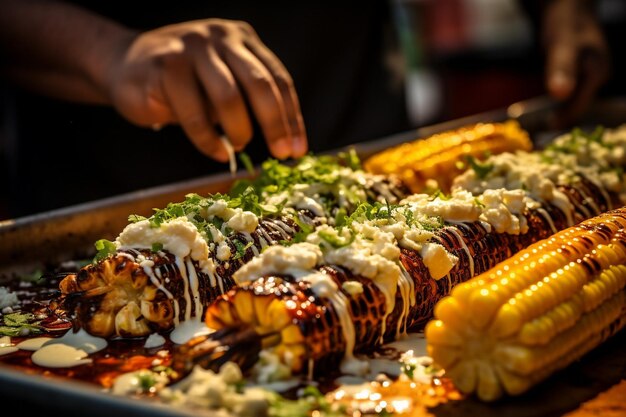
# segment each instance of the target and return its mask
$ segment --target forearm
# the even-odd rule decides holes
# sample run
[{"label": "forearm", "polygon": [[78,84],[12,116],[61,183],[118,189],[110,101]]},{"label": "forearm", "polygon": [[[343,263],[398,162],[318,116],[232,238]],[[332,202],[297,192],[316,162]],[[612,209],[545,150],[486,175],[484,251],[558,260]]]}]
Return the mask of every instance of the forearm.
[{"label": "forearm", "polygon": [[113,65],[120,57],[135,34],[130,30],[112,21],[72,5],[54,1],[34,0],[0,0],[0,46],[4,60],[1,71],[13,80],[33,90],[62,99],[96,103],[109,104],[111,100],[108,90]]}]

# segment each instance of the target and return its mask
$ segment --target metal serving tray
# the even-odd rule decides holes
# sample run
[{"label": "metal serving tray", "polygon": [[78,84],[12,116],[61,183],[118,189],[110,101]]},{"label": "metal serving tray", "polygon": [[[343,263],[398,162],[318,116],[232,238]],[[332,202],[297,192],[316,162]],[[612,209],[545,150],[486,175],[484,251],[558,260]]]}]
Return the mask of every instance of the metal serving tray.
[{"label": "metal serving tray", "polygon": [[[100,238],[114,239],[126,224],[129,214],[150,215],[154,207],[164,207],[168,203],[182,200],[187,193],[194,192],[202,195],[218,192],[226,192],[234,181],[248,175],[244,170],[234,175],[224,173],[156,187],[21,218],[0,221],[0,278],[32,272],[45,266],[76,259],[83,259],[93,256],[93,243]],[[626,332],[621,332],[582,360],[554,376],[550,380],[523,396],[487,405],[470,399],[439,406],[429,411],[440,416],[480,415],[487,416],[560,416],[626,377],[626,352],[622,347],[626,342]],[[25,409],[37,406],[47,415],[74,415],[109,416],[118,413],[128,416],[191,416],[200,413],[129,398],[114,396],[88,384],[70,381],[62,381],[26,374],[0,365],[0,400],[6,404],[27,402]],[[472,123],[481,122],[497,122],[512,118],[518,120],[523,128],[529,131],[538,146],[563,131],[551,130],[550,120],[557,105],[546,96],[515,103],[507,107],[401,133],[373,141],[360,143],[353,146],[362,159],[391,146]],[[577,125],[586,128],[601,124],[607,127],[614,127],[626,122],[626,98],[611,98],[597,101]]]}]

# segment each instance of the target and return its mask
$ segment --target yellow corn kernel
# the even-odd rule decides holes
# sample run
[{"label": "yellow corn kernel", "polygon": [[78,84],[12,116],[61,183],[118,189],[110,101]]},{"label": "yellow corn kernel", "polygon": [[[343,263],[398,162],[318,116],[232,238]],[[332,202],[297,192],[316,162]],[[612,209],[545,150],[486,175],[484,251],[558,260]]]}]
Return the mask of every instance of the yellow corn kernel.
[{"label": "yellow corn kernel", "polygon": [[255,327],[258,323],[253,306],[253,293],[246,291],[240,293],[242,294],[238,294],[233,304],[240,319],[247,323],[251,323]]},{"label": "yellow corn kernel", "polygon": [[276,299],[271,302],[265,314],[269,321],[270,325],[273,330],[277,330],[282,329],[286,327],[290,324],[292,320],[289,313],[286,310],[284,302],[281,300]]},{"label": "yellow corn kernel", "polygon": [[460,346],[463,341],[459,334],[452,329],[451,326],[443,326],[442,321],[432,321],[429,330],[429,338],[434,341],[439,345],[448,346]]},{"label": "yellow corn kernel", "polygon": [[448,190],[453,178],[462,172],[458,162],[464,162],[464,157],[468,155],[481,158],[488,154],[495,154],[507,151],[525,150],[529,152],[532,148],[532,143],[527,132],[521,128],[518,122],[514,120],[510,120],[503,123],[479,123],[444,132],[425,138],[393,147],[372,156],[364,161],[364,169],[370,172],[380,174],[393,174],[398,176],[415,192],[422,192],[428,180],[437,180],[439,188],[443,190]]},{"label": "yellow corn kernel", "polygon": [[283,343],[288,345],[293,344],[303,343],[305,339],[302,334],[301,329],[296,325],[292,324],[284,328],[281,332],[281,337]]},{"label": "yellow corn kernel", "polygon": [[426,326],[427,349],[436,363],[443,367],[461,391],[474,394],[486,401],[492,401],[505,394],[514,395],[520,394],[558,370],[576,360],[626,325],[626,207],[601,215],[559,233],[522,251],[515,257],[457,287],[448,299],[435,306],[435,319]]}]

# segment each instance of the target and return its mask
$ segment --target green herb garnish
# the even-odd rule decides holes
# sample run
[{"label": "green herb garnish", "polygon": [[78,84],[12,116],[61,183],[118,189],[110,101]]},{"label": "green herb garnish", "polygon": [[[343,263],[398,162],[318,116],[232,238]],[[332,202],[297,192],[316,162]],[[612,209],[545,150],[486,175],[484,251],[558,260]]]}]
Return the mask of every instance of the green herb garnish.
[{"label": "green herb garnish", "polygon": [[35,320],[35,316],[31,313],[14,312],[2,315],[4,323],[5,324],[0,326],[0,335],[13,337],[26,335],[27,334],[40,334],[43,330],[39,325],[40,321]]},{"label": "green herb garnish", "polygon": [[339,161],[354,171],[362,170],[362,166],[361,161],[354,148],[350,148],[347,152],[338,152]]},{"label": "green herb garnish", "polygon": [[474,171],[478,177],[478,178],[482,179],[486,178],[489,173],[493,170],[494,166],[492,163],[481,162],[477,160],[477,159],[470,155],[466,155],[466,159],[469,165]]},{"label": "green herb garnish", "polygon": [[351,244],[355,239],[355,234],[350,232],[350,237],[345,237],[333,234],[323,230],[318,232],[318,234],[323,240],[329,244],[334,248],[339,248],[347,246]]},{"label": "green herb garnish", "polygon": [[159,242],[154,242],[153,244],[152,242],[151,251],[154,253],[156,253],[163,250],[163,244]]},{"label": "green herb garnish", "polygon": [[137,379],[138,377],[139,386],[143,392],[149,392],[151,388],[155,386],[157,381],[155,377],[152,373],[152,372],[147,371],[149,372],[142,372],[138,374]]},{"label": "green herb garnish", "polygon": [[101,239],[96,241],[94,245],[97,252],[93,260],[94,263],[98,262],[106,258],[110,255],[115,253],[117,249],[115,243],[112,242],[106,239]]},{"label": "green herb garnish", "polygon": [[244,166],[247,172],[251,175],[255,174],[255,169],[251,159],[248,154],[244,152],[240,152],[238,155],[240,160]]},{"label": "green herb garnish", "polygon": [[302,390],[301,398],[294,400],[287,399],[277,394],[270,399],[270,406],[268,413],[268,417],[310,417],[314,411],[319,412],[315,414],[325,417],[346,417],[347,410],[344,405],[333,403],[326,398],[316,387],[308,386]]},{"label": "green herb garnish", "polygon": [[241,258],[245,256],[246,250],[252,246],[253,246],[254,242],[248,242],[244,245],[243,243],[236,239],[233,239],[232,242],[236,248],[236,254],[230,259],[232,260],[236,260]]},{"label": "green herb garnish", "polygon": [[414,376],[414,373],[417,367],[415,364],[406,363],[402,363],[401,370],[408,378],[412,380]]},{"label": "green herb garnish", "polygon": [[131,223],[136,223],[148,219],[144,216],[143,216],[135,214],[131,214],[130,216],[129,214],[128,221]]}]

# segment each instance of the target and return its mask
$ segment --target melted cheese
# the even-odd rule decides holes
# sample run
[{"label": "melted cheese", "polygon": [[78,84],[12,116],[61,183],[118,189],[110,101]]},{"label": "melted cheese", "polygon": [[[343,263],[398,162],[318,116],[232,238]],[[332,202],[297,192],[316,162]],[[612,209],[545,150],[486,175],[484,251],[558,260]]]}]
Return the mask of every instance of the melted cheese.
[{"label": "melted cheese", "polygon": [[237,284],[253,281],[262,276],[273,274],[279,274],[302,275],[303,272],[311,271],[314,267],[322,262],[323,258],[321,249],[317,246],[310,243],[299,243],[288,247],[278,246],[272,246],[243,266],[232,275]]},{"label": "melted cheese", "polygon": [[158,227],[151,227],[149,220],[144,220],[127,225],[115,242],[118,249],[150,249],[154,243],[159,243],[163,245],[163,249],[178,257],[183,258],[189,256],[200,263],[201,268],[206,268],[209,261],[209,251],[207,243],[202,237],[195,225],[185,217],[179,217],[163,223]]}]

